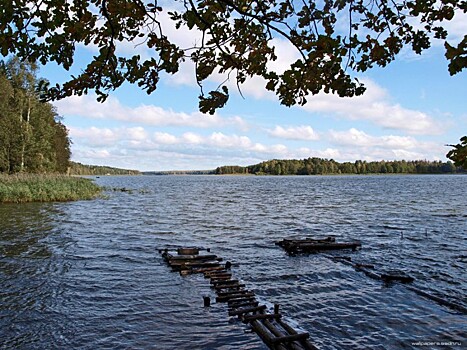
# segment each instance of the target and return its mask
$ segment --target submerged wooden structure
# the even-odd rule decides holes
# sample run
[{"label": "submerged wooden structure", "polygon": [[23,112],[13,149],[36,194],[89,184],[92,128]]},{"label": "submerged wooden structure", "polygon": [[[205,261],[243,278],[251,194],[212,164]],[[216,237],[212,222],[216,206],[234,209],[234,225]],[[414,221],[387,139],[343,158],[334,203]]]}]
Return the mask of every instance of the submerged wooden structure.
[{"label": "submerged wooden structure", "polygon": [[[260,303],[257,299],[254,291],[247,289],[246,285],[232,275],[230,262],[223,263],[223,259],[211,253],[209,249],[197,248],[180,248],[169,250],[170,249],[159,250],[167,263],[174,271],[178,271],[182,275],[186,275],[198,273],[203,274],[205,278],[210,280],[210,285],[216,294],[216,302],[227,303],[229,316],[237,316],[243,322],[249,324],[252,329],[263,341],[269,348],[280,350],[314,350],[318,349],[309,341],[309,332],[299,332],[284,321],[279,311],[279,305],[275,305],[273,311],[269,311],[266,305]],[[210,306],[210,298],[204,297],[204,306]],[[200,254],[203,249],[207,253]]]},{"label": "submerged wooden structure", "polygon": [[280,241],[275,242],[275,244],[280,246],[290,254],[292,255],[300,253],[308,253],[331,250],[351,249],[354,250],[361,248],[361,242],[357,241],[349,242],[336,242],[336,239],[333,237],[325,237],[327,238],[319,239],[306,238],[304,239],[284,239]]}]

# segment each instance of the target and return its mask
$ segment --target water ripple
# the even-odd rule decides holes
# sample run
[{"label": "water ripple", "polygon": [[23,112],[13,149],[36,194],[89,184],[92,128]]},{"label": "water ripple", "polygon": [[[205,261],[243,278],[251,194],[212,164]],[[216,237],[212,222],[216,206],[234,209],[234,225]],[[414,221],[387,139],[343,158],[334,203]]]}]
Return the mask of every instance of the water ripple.
[{"label": "water ripple", "polygon": [[360,176],[270,177],[161,176],[156,177],[101,177],[97,182],[110,188],[132,188],[133,194],[109,191],[107,199],[69,203],[0,205],[0,329],[1,349],[77,348],[82,349],[266,349],[265,345],[240,322],[227,316],[226,305],[214,303],[209,309],[202,306],[202,295],[215,296],[202,276],[179,277],[163,263],[157,250],[166,246],[183,245],[206,246],[233,263],[235,274],[257,293],[259,299],[271,306],[278,302],[288,322],[310,334],[312,341],[322,349],[417,349],[412,343],[418,341],[459,341],[466,338],[466,316],[440,305],[398,284],[387,285],[345,265],[319,254],[290,257],[273,243],[285,237],[325,237],[330,235],[343,240],[362,240],[362,251],[333,254],[351,256],[353,261],[374,265],[375,271],[401,270],[416,278],[412,286],[466,308],[467,282],[466,269],[467,227],[466,176]]}]

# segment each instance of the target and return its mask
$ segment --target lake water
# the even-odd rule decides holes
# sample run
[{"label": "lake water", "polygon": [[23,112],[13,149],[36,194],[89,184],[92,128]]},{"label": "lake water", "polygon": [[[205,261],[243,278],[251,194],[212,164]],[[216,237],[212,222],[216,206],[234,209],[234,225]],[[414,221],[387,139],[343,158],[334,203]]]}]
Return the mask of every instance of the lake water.
[{"label": "lake water", "polygon": [[[459,349],[466,345],[467,315],[423,297],[401,284],[387,285],[321,254],[289,256],[273,242],[290,237],[323,237],[331,235],[342,241],[359,239],[363,249],[333,254],[351,256],[353,261],[375,265],[375,271],[400,270],[416,278],[412,286],[467,309],[467,176],[312,176],[308,177],[168,176],[108,177],[95,179],[99,185],[134,190],[129,192],[107,191],[107,198],[67,203],[0,204],[0,348],[8,349],[267,349],[259,338],[237,319],[228,317],[226,304],[216,303],[204,309],[202,295],[215,295],[202,275],[183,277],[170,271],[156,249],[174,245],[210,247],[213,253],[233,262],[233,273],[255,291],[259,300],[270,304],[279,303],[287,321],[299,329],[310,333],[310,340],[321,349]],[[428,346],[420,346],[418,342],[433,342]]]}]

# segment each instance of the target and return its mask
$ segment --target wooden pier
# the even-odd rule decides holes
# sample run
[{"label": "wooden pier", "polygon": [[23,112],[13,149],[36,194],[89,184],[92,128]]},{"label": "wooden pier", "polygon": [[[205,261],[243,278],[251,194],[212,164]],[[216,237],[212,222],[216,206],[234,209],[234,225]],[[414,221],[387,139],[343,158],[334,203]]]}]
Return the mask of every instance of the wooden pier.
[{"label": "wooden pier", "polygon": [[[309,341],[309,333],[297,331],[283,320],[279,310],[279,305],[275,305],[273,311],[268,311],[266,305],[261,305],[257,299],[254,291],[247,289],[245,284],[233,277],[230,262],[222,263],[223,259],[213,254],[207,249],[205,254],[200,254],[201,248],[180,248],[169,250],[170,249],[159,250],[167,263],[174,271],[178,271],[181,276],[198,273],[203,274],[205,278],[210,280],[210,285],[217,295],[216,302],[227,303],[229,316],[236,316],[243,322],[249,324],[252,329],[270,349],[279,350],[314,350],[318,349]],[[204,306],[210,306],[210,298],[204,297]]]}]

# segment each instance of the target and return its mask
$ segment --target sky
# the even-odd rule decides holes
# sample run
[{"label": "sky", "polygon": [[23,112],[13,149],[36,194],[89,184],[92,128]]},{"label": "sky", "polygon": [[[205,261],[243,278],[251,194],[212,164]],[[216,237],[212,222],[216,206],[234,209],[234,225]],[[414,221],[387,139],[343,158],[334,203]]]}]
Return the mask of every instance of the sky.
[{"label": "sky", "polygon": [[[272,159],[298,159],[317,157],[345,161],[366,160],[447,160],[445,155],[450,149],[446,144],[458,143],[460,138],[467,133],[467,70],[452,77],[449,73],[442,43],[438,42],[420,56],[404,49],[388,67],[378,67],[357,76],[368,89],[362,97],[344,98],[323,93],[309,98],[305,106],[283,107],[277,97],[264,89],[265,83],[259,77],[247,81],[238,93],[234,82],[229,82],[231,95],[226,107],[217,111],[215,115],[204,115],[198,111],[199,88],[196,84],[193,65],[187,62],[176,75],[163,75],[157,90],[149,96],[137,86],[126,84],[112,93],[105,103],[98,103],[94,94],[70,97],[53,103],[62,117],[72,140],[72,160],[86,164],[103,165],[145,171],[190,170],[208,170],[224,165],[250,165]],[[40,75],[54,83],[61,82],[84,66],[85,59],[97,51],[97,47],[78,47],[74,68],[69,72],[51,64],[41,68]],[[281,71],[298,56],[284,41],[275,38],[276,51],[279,59],[271,65]],[[467,34],[467,16],[457,14],[449,24],[451,39],[455,40]],[[183,29],[178,31],[167,26],[167,35],[173,40],[187,46],[196,41],[197,33]],[[152,54],[143,46],[127,42],[121,50],[122,54],[140,53],[145,58]],[[209,83],[216,84],[222,81],[222,77],[214,76]]]}]

